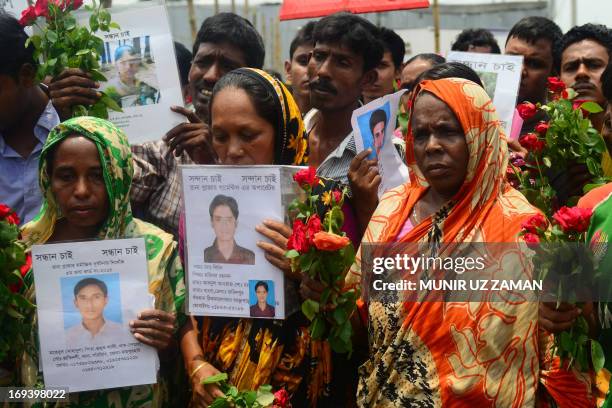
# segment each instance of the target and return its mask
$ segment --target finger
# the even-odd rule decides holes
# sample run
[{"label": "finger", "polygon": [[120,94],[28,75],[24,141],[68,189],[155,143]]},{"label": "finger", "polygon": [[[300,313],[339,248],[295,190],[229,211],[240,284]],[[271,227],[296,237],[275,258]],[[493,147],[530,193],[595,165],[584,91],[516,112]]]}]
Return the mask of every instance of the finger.
[{"label": "finger", "polygon": [[145,309],[138,314],[137,318],[141,320],[152,319],[157,319],[163,321],[174,323],[176,319],[175,315],[172,313],[157,309]]},{"label": "finger", "polygon": [[566,322],[564,323],[554,322],[544,317],[540,316],[539,320],[541,325],[548,331],[552,333],[558,333],[570,329],[573,325],[575,321]]},{"label": "finger", "polygon": [[280,258],[281,257],[274,256],[268,253],[263,254],[267,260],[273,265],[283,271],[291,272],[291,265],[288,259],[284,257]]},{"label": "finger", "polygon": [[377,190],[382,180],[381,176],[377,174],[378,175],[374,176],[369,185],[371,189],[375,189]]},{"label": "finger", "polygon": [[170,342],[172,338],[172,332],[157,329],[149,328],[136,328],[131,330],[133,334],[140,334],[149,339],[153,340],[157,340],[166,343]]},{"label": "finger", "polygon": [[371,149],[368,149],[361,152],[355,156],[352,160],[350,165],[349,170],[353,171],[357,171],[364,159],[371,153]]},{"label": "finger", "polygon": [[280,247],[271,243],[270,243],[263,241],[259,241],[255,244],[267,253],[274,257],[283,258],[286,251],[285,247]]},{"label": "finger", "polygon": [[204,128],[201,123],[181,123],[176,126],[167,132],[163,139],[168,143],[171,140],[184,134],[196,130],[201,129],[202,132],[204,132]]},{"label": "finger", "polygon": [[192,123],[202,123],[202,120],[197,116],[195,112],[185,108],[181,106],[173,106],[172,105],[171,110],[175,112],[183,115]]},{"label": "finger", "polygon": [[51,80],[51,82],[61,81],[62,80],[68,77],[78,76],[80,77],[91,78],[90,74],[78,68],[67,68],[69,69],[64,69],[60,74]]},{"label": "finger", "polygon": [[145,333],[151,330],[163,332],[170,336],[174,334],[175,329],[173,325],[159,321],[153,320],[139,320],[134,322],[134,324],[130,324],[130,331],[135,332],[140,331],[141,333]]},{"label": "finger", "polygon": [[278,232],[271,229],[265,226],[260,224],[255,227],[256,231],[265,237],[271,240],[273,243],[282,248],[286,248],[287,243],[289,239]]},{"label": "finger", "polygon": [[144,344],[152,347],[158,350],[162,350],[166,348],[167,344],[168,343],[165,343],[160,340],[150,338],[145,336],[140,333],[133,333],[134,337],[139,341]]},{"label": "finger", "polygon": [[301,283],[300,288],[300,294],[303,299],[311,299],[318,302],[321,298],[321,294],[313,291],[305,285]]},{"label": "finger", "polygon": [[269,219],[265,219],[263,222],[264,225],[269,228],[277,232],[286,237],[290,237],[292,233],[292,229],[288,225],[283,222],[275,220]]},{"label": "finger", "polygon": [[74,97],[56,98],[51,98],[53,105],[57,108],[67,107],[77,105],[92,105],[96,103],[98,99],[92,99],[87,97],[75,96]]},{"label": "finger", "polygon": [[170,149],[174,149],[178,145],[185,144],[185,142],[195,138],[197,143],[201,143],[202,144],[207,143],[205,135],[203,133],[203,129],[197,125],[194,129],[194,124],[185,124],[181,132],[173,135],[166,140],[166,142]]},{"label": "finger", "polygon": [[54,80],[50,83],[49,88],[50,91],[64,90],[71,87],[78,88],[90,89],[95,88],[99,88],[100,84],[97,82],[87,77],[81,76],[71,76],[58,80]]},{"label": "finger", "polygon": [[540,305],[541,312],[543,308],[553,311],[556,310],[556,311],[565,312],[575,310],[577,309],[576,305],[569,303],[565,302],[561,302],[558,307],[556,302],[541,302]]},{"label": "finger", "polygon": [[49,88],[49,94],[52,98],[56,98],[76,96],[82,96],[96,99],[101,97],[101,93],[95,89],[91,87],[73,86],[69,86],[56,89]]}]

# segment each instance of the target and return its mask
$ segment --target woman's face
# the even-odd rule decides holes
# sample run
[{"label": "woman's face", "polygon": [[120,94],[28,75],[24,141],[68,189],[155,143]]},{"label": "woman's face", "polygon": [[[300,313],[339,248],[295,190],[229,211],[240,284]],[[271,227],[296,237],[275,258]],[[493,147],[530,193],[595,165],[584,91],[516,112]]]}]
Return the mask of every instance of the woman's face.
[{"label": "woman's face", "polygon": [[211,111],[212,144],[222,164],[233,165],[253,165],[272,164],[274,160],[274,143],[275,133],[273,125],[263,118],[259,116],[250,97],[244,90],[232,87],[227,87],[215,94]]},{"label": "woman's face", "polygon": [[90,140],[82,136],[72,136],[63,140],[56,148],[52,163],[50,178],[51,182],[51,190],[62,213],[70,225],[79,228],[89,228],[97,226],[103,223],[108,215],[109,203],[101,165],[96,145]]},{"label": "woman's face", "polygon": [[413,109],[412,129],[414,138],[414,153],[418,167],[432,188],[443,197],[450,198],[460,189],[466,177],[469,158],[469,153],[463,130],[458,120],[450,108],[442,101],[430,93],[425,92],[418,97]]}]

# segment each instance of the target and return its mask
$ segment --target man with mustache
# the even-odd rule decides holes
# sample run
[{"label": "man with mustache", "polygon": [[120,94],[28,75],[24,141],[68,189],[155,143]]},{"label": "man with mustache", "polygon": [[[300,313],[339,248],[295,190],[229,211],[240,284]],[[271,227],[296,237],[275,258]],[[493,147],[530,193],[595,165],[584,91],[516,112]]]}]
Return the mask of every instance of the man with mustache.
[{"label": "man with mustache", "polygon": [[[355,140],[352,132],[351,119],[352,113],[360,104],[360,98],[365,88],[374,84],[377,78],[376,68],[382,59],[384,46],[380,40],[380,33],[378,28],[364,18],[347,13],[336,13],[320,20],[315,26],[313,34],[314,46],[308,67],[311,103],[313,108],[305,117],[305,125],[309,136],[310,164],[317,167],[317,175],[337,181],[342,186],[349,186],[348,174],[350,165],[356,154]],[[376,189],[381,179],[374,164],[371,171],[367,172],[367,178],[362,178],[363,188],[350,192],[349,197],[356,216],[360,225],[367,224],[371,212],[372,202],[377,202]],[[364,165],[371,165],[371,161],[364,161]]]},{"label": "man with mustache", "polygon": [[287,81],[291,84],[292,94],[302,114],[306,114],[311,109],[308,73],[308,63],[313,47],[313,42],[312,35],[315,25],[315,21],[309,22],[300,29],[290,44],[290,58],[284,64]]},{"label": "man with mustache", "polygon": [[[536,16],[523,18],[513,26],[509,33],[506,41],[504,53],[508,55],[520,55],[524,58],[518,99],[517,103],[529,102],[546,104],[548,95],[547,78],[557,74],[554,51],[558,47],[563,35],[561,29],[552,21],[544,17]],[[523,123],[521,135],[533,131],[538,122],[545,119],[541,112]]]},{"label": "man with mustache", "polygon": [[235,69],[242,67],[262,68],[265,54],[264,46],[262,38],[249,21],[233,13],[220,13],[206,19],[199,30],[193,48],[193,59],[189,73],[189,91],[191,95],[195,112],[180,106],[172,107],[173,111],[185,116],[188,122],[179,124],[168,132],[162,140],[132,146],[134,161],[134,178],[131,191],[132,206],[138,216],[178,236],[181,188],[180,175],[177,166],[185,164],[210,164],[215,162],[216,158],[209,141],[209,129],[208,125],[209,103],[213,87],[222,76]]}]

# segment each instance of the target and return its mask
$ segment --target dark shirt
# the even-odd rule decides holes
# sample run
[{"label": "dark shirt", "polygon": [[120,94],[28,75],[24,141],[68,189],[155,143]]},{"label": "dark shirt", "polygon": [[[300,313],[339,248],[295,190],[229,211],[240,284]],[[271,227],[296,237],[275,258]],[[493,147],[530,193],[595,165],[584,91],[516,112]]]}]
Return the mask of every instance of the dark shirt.
[{"label": "dark shirt", "polygon": [[253,317],[274,317],[275,315],[275,308],[267,303],[264,310],[261,310],[257,303],[256,305],[251,306],[250,309],[250,316]]},{"label": "dark shirt", "polygon": [[218,248],[216,238],[213,245],[204,250],[204,263],[215,263],[238,264],[254,265],[255,261],[255,256],[254,252],[248,249],[238,246],[234,240],[234,248],[229,258],[225,258]]}]

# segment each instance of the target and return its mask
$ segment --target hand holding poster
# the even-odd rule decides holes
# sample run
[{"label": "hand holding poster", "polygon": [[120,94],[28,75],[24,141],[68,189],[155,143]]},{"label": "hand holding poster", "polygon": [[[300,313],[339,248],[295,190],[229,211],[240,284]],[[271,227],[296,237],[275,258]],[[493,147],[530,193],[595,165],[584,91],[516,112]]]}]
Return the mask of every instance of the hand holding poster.
[{"label": "hand holding poster", "polygon": [[382,180],[378,192],[379,198],[388,190],[402,184],[408,180],[408,168],[399,155],[394,145],[393,140],[400,99],[405,90],[374,100],[354,111],[351,120],[355,141],[357,153],[370,148],[372,152],[368,159],[378,159],[378,169]]},{"label": "hand holding poster", "polygon": [[101,55],[101,70],[109,82],[103,82],[101,89],[121,107],[124,112],[109,112],[110,120],[125,131],[131,143],[139,143],[144,141],[160,139],[167,131],[184,121],[184,117],[171,111],[170,106],[182,106],[183,102],[173,42],[166,9],[164,5],[113,12],[113,19],[122,28],[101,34],[104,38],[104,49]]},{"label": "hand holding poster", "polygon": [[66,387],[71,392],[121,387],[155,383],[158,363],[156,350],[136,340],[130,331],[129,324],[142,310],[152,308],[148,287],[147,259],[144,240],[140,238],[59,244],[36,245],[32,247],[33,266],[37,304],[41,363],[46,387]]},{"label": "hand holding poster", "polygon": [[470,53],[453,51],[448,54],[447,61],[454,61],[462,63],[470,67],[477,72],[481,79],[486,91],[491,98],[496,109],[503,128],[508,138],[512,133],[512,125],[521,77],[523,60],[523,56],[477,53]]},{"label": "hand holding poster", "polygon": [[284,221],[284,213],[281,201],[281,167],[275,166],[181,166],[183,186],[183,200],[185,211],[188,305],[187,310],[194,315],[248,317],[283,319],[285,315],[284,276],[282,271],[271,264],[265,257],[265,253],[256,243],[266,239],[254,229],[266,219]]}]

